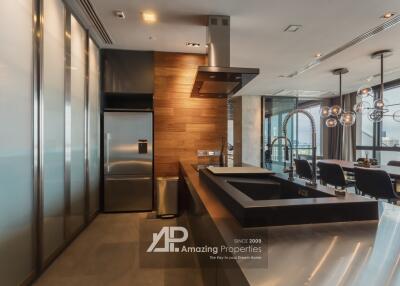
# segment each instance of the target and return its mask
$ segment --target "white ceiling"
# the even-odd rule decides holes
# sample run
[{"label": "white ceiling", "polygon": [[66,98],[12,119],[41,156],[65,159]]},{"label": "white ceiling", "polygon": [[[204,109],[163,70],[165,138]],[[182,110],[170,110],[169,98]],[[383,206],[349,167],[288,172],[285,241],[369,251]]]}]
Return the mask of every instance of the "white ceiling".
[{"label": "white ceiling", "polygon": [[[319,52],[326,54],[384,22],[380,17],[387,11],[400,12],[400,0],[239,0],[90,0],[114,42],[113,48],[178,52],[192,52],[205,53],[206,28],[204,24],[205,15],[217,14],[231,16],[231,66],[260,68],[260,75],[238,93],[244,95],[260,95],[273,94],[282,89],[295,90],[337,92],[339,80],[329,72],[333,69],[346,66],[351,72],[344,76],[343,87],[345,92],[355,91],[360,85],[368,83],[366,79],[372,75],[379,73],[379,61],[370,59],[369,54],[380,49],[394,49],[394,55],[386,60],[385,69],[388,73],[385,77],[385,82],[400,77],[400,24],[338,54],[315,67],[294,78],[280,78],[279,75],[286,75],[301,69],[314,60],[313,56]],[[158,13],[159,21],[153,25],[146,25],[141,21],[140,12],[149,9]],[[301,30],[295,33],[282,32],[290,24],[302,24]],[[112,11],[122,9],[126,15],[125,21],[115,18]],[[185,46],[186,42],[201,42],[202,48],[190,48]],[[380,77],[376,77],[370,84],[377,84]]]}]

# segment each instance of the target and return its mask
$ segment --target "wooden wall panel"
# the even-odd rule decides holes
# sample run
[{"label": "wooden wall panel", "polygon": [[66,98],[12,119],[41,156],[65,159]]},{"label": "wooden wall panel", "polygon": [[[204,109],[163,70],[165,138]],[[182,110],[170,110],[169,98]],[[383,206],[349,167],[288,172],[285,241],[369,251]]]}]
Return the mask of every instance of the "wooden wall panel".
[{"label": "wooden wall panel", "polygon": [[206,63],[205,55],[155,52],[154,119],[154,148],[155,176],[178,176],[179,159],[188,159],[197,162],[197,149],[220,149],[222,136],[226,141],[227,133],[227,103],[225,99],[200,99],[191,97],[191,92],[198,66]]}]

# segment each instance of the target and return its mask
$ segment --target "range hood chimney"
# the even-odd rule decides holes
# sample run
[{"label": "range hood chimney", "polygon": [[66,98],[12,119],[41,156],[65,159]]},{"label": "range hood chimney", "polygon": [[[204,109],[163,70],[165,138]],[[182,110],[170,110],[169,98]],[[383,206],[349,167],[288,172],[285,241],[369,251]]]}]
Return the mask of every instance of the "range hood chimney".
[{"label": "range hood chimney", "polygon": [[195,82],[192,91],[192,97],[210,98],[225,98],[236,93],[244,86],[259,74],[259,68],[250,68],[230,67],[230,16],[208,16],[207,37],[208,66],[199,66],[196,76]]}]

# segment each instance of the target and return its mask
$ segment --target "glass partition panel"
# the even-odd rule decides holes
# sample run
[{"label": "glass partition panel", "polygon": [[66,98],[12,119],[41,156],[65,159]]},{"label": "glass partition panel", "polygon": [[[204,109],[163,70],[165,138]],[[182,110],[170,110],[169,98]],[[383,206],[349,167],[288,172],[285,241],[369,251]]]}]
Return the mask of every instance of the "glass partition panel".
[{"label": "glass partition panel", "polygon": [[70,194],[67,213],[67,234],[70,238],[84,223],[85,193],[85,142],[84,138],[85,114],[85,54],[86,32],[74,17],[71,15],[71,64],[70,68],[71,76],[71,100],[70,104],[71,112],[71,153]]},{"label": "glass partition panel", "polygon": [[384,116],[382,121],[381,136],[381,147],[399,147],[400,141],[400,122],[395,121],[393,118],[393,114],[398,110],[400,114],[400,106],[398,105],[400,102],[399,95],[400,91],[400,87],[389,89],[384,91],[384,99],[386,103],[388,111],[386,116]]},{"label": "glass partition panel", "polygon": [[[356,125],[357,123],[357,137],[356,139],[357,143],[355,144],[362,146],[373,146],[374,144],[374,124],[368,117],[368,112],[363,112],[365,113],[357,114]],[[369,97],[361,99],[366,102],[371,106],[373,106],[374,98],[372,97]]]},{"label": "glass partition panel", "polygon": [[42,116],[42,159],[42,179],[43,183],[42,187],[43,197],[43,237],[42,245],[43,251],[43,261],[47,260],[64,244],[64,142],[64,111],[65,107],[64,92],[64,25],[65,21],[64,12],[64,6],[61,0],[44,0],[44,10],[43,45]]},{"label": "glass partition panel", "polygon": [[400,122],[395,121],[393,118],[393,114],[397,111],[396,116],[400,111],[400,106],[398,105],[400,102],[399,95],[400,91],[400,87],[399,86],[391,88],[384,91],[384,99],[388,109],[387,116],[384,116],[381,125],[381,147],[391,149],[393,150],[382,151],[378,153],[378,157],[381,164],[386,165],[390,160],[400,161],[400,153],[398,149],[395,149],[400,147]]},{"label": "glass partition panel", "polygon": [[[368,119],[368,112],[362,115],[358,114],[357,117],[357,158],[365,158],[365,157],[378,159],[378,164],[385,165],[390,161],[400,161],[400,123],[394,120],[393,114],[400,109],[398,97],[400,90],[399,81],[394,81],[396,82],[389,83],[389,87],[384,90],[385,111],[386,111],[381,122],[374,122]],[[369,97],[362,100],[368,102],[372,106],[375,99],[379,97],[380,90],[378,86],[374,90],[375,94],[374,97]]]},{"label": "glass partition panel", "polygon": [[[309,112],[314,119],[316,127],[317,149],[317,156],[322,155],[321,144],[322,140],[321,123],[319,114],[320,102],[313,100],[306,100],[301,102],[297,97],[264,97],[264,114],[263,131],[264,145],[263,143],[264,156],[263,160],[265,168],[271,168],[276,172],[281,172],[286,163],[284,149],[285,141],[281,139],[274,142],[274,139],[283,135],[283,124],[288,113],[297,108],[303,109]],[[292,152],[294,158],[311,159],[312,151],[312,147],[311,124],[308,118],[304,114],[300,113],[290,117],[287,126],[287,137],[291,140],[293,147]]]},{"label": "glass partition panel", "polygon": [[[265,167],[270,168],[277,172],[281,172],[285,163],[284,160],[284,140],[277,140],[272,147],[271,144],[276,137],[283,136],[283,121],[289,112],[296,108],[297,104],[297,98],[291,97],[266,97],[264,100],[264,137],[263,152],[264,156],[263,161]],[[294,135],[294,116],[289,121],[287,127],[287,136],[293,143]]]},{"label": "glass partition panel", "polygon": [[1,36],[0,55],[0,285],[20,285],[34,272],[33,259],[33,125],[33,100],[32,73],[33,37],[32,33],[33,5],[31,0],[18,1],[12,0],[2,0],[0,6],[0,32]]},{"label": "glass partition panel", "polygon": [[[295,153],[295,157],[299,158],[310,159],[312,158],[312,130],[310,120],[303,114],[299,113],[296,117],[295,126],[294,145]],[[304,107],[299,107],[309,112],[314,119],[315,123],[316,131],[316,142],[317,148],[316,152],[317,156],[322,156],[321,147],[322,138],[321,135],[321,121],[319,112],[320,108],[320,104],[317,103],[313,105]]]},{"label": "glass partition panel", "polygon": [[91,217],[99,210],[99,198],[100,152],[100,107],[99,103],[100,89],[99,52],[98,48],[90,38],[89,43],[89,116],[89,138],[88,145],[89,167],[89,213]]}]

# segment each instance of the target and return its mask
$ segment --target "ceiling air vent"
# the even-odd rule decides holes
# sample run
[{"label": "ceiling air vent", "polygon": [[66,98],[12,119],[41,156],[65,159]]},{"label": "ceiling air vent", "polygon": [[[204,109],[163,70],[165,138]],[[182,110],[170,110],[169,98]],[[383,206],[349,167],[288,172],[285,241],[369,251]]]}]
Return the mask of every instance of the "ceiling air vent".
[{"label": "ceiling air vent", "polygon": [[107,44],[113,44],[113,42],[110,36],[102,23],[99,18],[93,7],[93,6],[89,0],[80,0],[80,4],[82,5],[83,9],[89,18],[94,27],[106,45]]},{"label": "ceiling air vent", "polygon": [[332,51],[322,56],[308,64],[301,69],[297,71],[295,71],[285,77],[289,78],[293,78],[313,68],[318,65],[322,62],[342,52],[347,49],[356,45],[372,37],[376,36],[376,35],[393,27],[400,22],[400,14],[391,18],[382,24],[375,27],[364,33],[360,35],[348,42]]},{"label": "ceiling air vent", "polygon": [[328,97],[334,95],[330,92],[326,91],[306,90],[293,90],[285,89],[281,89],[271,94],[274,96],[281,96],[296,97],[309,98],[313,98]]}]

